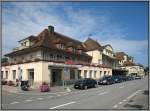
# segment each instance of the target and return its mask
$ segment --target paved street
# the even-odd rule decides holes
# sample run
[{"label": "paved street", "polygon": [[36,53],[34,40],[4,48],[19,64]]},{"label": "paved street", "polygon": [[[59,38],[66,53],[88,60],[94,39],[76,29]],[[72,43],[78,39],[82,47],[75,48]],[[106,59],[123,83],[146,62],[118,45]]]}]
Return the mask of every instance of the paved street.
[{"label": "paved street", "polygon": [[67,93],[54,94],[44,95],[25,95],[13,94],[5,92],[2,92],[2,105],[3,109],[148,109],[148,80],[149,79],[145,78],[144,79],[138,80],[129,81],[121,83],[111,85],[107,86],[99,86],[98,88],[94,88],[86,90],[75,90],[71,92]]}]

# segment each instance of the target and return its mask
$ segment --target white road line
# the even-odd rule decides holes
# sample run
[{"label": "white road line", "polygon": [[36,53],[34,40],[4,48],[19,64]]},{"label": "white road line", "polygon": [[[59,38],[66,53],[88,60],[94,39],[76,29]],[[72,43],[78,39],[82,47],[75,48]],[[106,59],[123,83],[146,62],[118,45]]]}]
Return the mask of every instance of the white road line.
[{"label": "white road line", "polygon": [[117,108],[118,106],[119,105],[114,105],[114,108]]},{"label": "white road line", "polygon": [[119,104],[122,104],[122,102],[119,102]]},{"label": "white road line", "polygon": [[124,86],[120,86],[122,87],[118,87],[120,88],[124,88]]},{"label": "white road line", "polygon": [[63,95],[68,95],[70,93],[66,93]]},{"label": "white road line", "polygon": [[57,96],[62,96],[58,94],[57,94]]},{"label": "white road line", "polygon": [[13,101],[15,102],[9,103],[12,104],[17,104],[21,102]]},{"label": "white road line", "polygon": [[124,102],[128,100],[124,99],[123,102],[124,100]]},{"label": "white road line", "polygon": [[131,95],[127,97],[127,99],[131,99],[133,97],[142,90],[138,90],[132,94]]},{"label": "white road line", "polygon": [[66,106],[67,105],[77,103],[74,101],[72,102],[71,102],[57,106],[49,108],[50,109],[55,109],[59,107]]},{"label": "white road line", "polygon": [[52,98],[54,96],[48,96],[48,98]]},{"label": "white road line", "polygon": [[97,95],[103,95],[109,93],[105,91],[105,92],[100,93]]},{"label": "white road line", "polygon": [[45,98],[37,98],[37,100],[43,100]]},{"label": "white road line", "polygon": [[34,100],[32,100],[25,100],[23,101],[30,102]]}]

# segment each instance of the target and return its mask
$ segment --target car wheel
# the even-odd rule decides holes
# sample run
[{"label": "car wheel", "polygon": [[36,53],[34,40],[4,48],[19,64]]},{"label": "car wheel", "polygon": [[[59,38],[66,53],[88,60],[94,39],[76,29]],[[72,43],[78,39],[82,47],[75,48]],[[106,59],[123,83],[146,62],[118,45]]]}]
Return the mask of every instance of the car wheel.
[{"label": "car wheel", "polygon": [[84,89],[87,89],[87,86],[84,86]]}]

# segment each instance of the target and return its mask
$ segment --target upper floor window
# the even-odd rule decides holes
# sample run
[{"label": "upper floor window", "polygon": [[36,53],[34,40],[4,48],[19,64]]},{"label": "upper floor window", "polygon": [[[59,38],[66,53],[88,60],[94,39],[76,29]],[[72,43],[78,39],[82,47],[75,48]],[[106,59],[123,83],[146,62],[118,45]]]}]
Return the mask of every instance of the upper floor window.
[{"label": "upper floor window", "polygon": [[30,59],[34,58],[32,57],[34,56],[30,55]]},{"label": "upper floor window", "polygon": [[65,45],[62,43],[60,43],[59,48],[64,49],[65,49]]}]

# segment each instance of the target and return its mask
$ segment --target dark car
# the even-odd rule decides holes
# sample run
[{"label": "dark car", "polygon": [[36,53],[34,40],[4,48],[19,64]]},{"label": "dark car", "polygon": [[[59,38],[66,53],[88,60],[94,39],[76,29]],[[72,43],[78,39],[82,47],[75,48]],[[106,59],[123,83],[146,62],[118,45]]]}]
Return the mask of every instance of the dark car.
[{"label": "dark car", "polygon": [[135,79],[131,76],[127,76],[127,81],[130,81]]},{"label": "dark car", "polygon": [[7,80],[3,79],[1,81],[1,85],[7,85]]},{"label": "dark car", "polygon": [[137,75],[136,77],[135,75],[135,79],[141,79],[141,76]]},{"label": "dark car", "polygon": [[83,79],[77,80],[74,85],[74,88],[77,89],[85,89],[90,88],[97,87],[97,81],[93,79],[89,78],[85,78]]},{"label": "dark car", "polygon": [[110,76],[108,77],[104,77],[98,81],[98,84],[101,85],[107,85],[114,84],[115,83],[114,79]]},{"label": "dark car", "polygon": [[120,83],[124,81],[118,76],[112,76],[112,80],[113,79],[115,83]]}]

